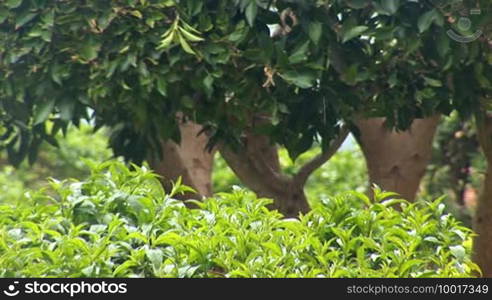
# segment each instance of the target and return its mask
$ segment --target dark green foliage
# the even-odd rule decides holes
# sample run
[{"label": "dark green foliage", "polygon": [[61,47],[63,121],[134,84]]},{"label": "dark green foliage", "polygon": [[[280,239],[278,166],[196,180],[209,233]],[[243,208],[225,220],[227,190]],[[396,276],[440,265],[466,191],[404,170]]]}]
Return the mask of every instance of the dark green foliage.
[{"label": "dark green foliage", "polygon": [[[258,199],[251,193],[238,189],[229,194],[223,193],[197,204],[200,209],[187,209],[182,202],[173,200],[172,196],[187,190],[178,183],[166,194],[155,176],[147,170],[136,168],[132,171],[119,162],[108,162],[98,166],[92,166],[92,175],[85,181],[51,182],[55,197],[44,191],[30,193],[18,204],[0,204],[0,276],[17,277],[307,277],[469,277],[476,268],[469,258],[470,252],[471,232],[449,215],[443,213],[444,205],[438,201],[413,204],[394,199],[393,195],[376,190],[376,203],[372,203],[363,195],[355,192],[323,200],[314,210],[300,219],[283,219],[280,214],[265,207],[271,200]],[[392,207],[401,202],[401,212]]]},{"label": "dark green foliage", "polygon": [[[90,118],[87,107],[93,108],[99,125],[108,125],[113,131],[111,143],[116,153],[141,163],[149,154],[159,152],[158,138],[179,140],[177,112],[205,126],[211,137],[211,145],[219,141],[237,145],[244,131],[252,127],[288,149],[290,156],[296,157],[309,149],[318,140],[325,149],[338,131],[341,120],[350,121],[356,114],[386,116],[388,124],[404,130],[414,119],[438,113],[448,113],[455,109],[468,116],[476,112],[488,88],[492,70],[489,46],[484,38],[469,44],[453,42],[446,32],[456,26],[451,20],[461,12],[450,10],[440,1],[376,1],[314,0],[304,1],[222,0],[218,1],[128,0],[102,1],[19,0],[0,3],[0,96],[1,147],[7,148],[10,161],[17,165],[27,156],[34,161],[40,141],[55,143],[53,138],[58,131],[66,129],[68,123]],[[490,23],[490,14],[484,13],[472,19],[474,27],[485,29]],[[269,24],[281,24],[283,34],[275,38],[270,37]],[[256,115],[267,116],[268,122],[252,124]],[[484,12],[492,5],[487,1],[479,1]],[[50,118],[56,124],[48,129],[44,122]],[[465,0],[465,9],[475,8],[475,4]]]}]

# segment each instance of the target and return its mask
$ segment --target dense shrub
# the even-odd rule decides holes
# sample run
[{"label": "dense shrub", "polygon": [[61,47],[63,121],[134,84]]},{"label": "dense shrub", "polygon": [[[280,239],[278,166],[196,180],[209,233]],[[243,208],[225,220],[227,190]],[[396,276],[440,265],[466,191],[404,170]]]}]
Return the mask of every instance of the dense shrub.
[{"label": "dense shrub", "polygon": [[[199,209],[189,209],[181,202],[173,200],[173,196],[188,189],[177,183],[172,191],[164,192],[153,174],[145,168],[129,169],[119,162],[109,162],[92,167],[92,175],[85,181],[52,181],[51,186],[56,195],[43,191],[29,194],[18,204],[4,204],[0,206],[0,276],[41,277],[49,276],[74,277],[435,277],[469,277],[476,268],[469,258],[471,232],[462,226],[451,216],[443,213],[444,206],[438,201],[414,204],[394,199],[393,195],[376,190],[377,203],[372,203],[362,194],[355,192],[323,200],[314,210],[299,219],[283,219],[279,213],[266,209],[269,200],[258,199],[251,193],[238,188],[231,193],[222,193],[202,202],[195,202]],[[401,203],[401,211],[394,208],[396,202]]]}]

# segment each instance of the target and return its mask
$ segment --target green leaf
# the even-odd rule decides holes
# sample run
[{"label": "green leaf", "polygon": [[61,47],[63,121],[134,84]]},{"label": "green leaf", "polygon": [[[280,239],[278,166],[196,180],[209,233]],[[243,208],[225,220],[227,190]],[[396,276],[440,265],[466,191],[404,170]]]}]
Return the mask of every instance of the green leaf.
[{"label": "green leaf", "polygon": [[162,96],[167,97],[167,82],[165,78],[161,77],[160,76],[157,80],[157,86],[156,84],[157,90]]},{"label": "green leaf", "polygon": [[372,202],[370,198],[366,195],[362,193],[354,191],[350,192],[356,197],[364,202],[365,205],[370,206],[372,205]]},{"label": "green leaf", "polygon": [[179,28],[179,30],[186,40],[190,42],[197,42],[204,41],[204,39],[183,29],[184,28]]},{"label": "green leaf", "polygon": [[98,57],[99,47],[99,46],[93,44],[93,43],[88,42],[84,44],[80,51],[80,57],[86,61],[91,61]]},{"label": "green leaf", "polygon": [[7,7],[11,9],[16,8],[20,6],[22,4],[23,0],[7,0],[5,4],[6,4]]},{"label": "green leaf", "polygon": [[433,236],[429,236],[425,238],[424,237],[424,241],[426,241],[432,243],[438,244],[442,243],[435,237]]},{"label": "green leaf", "polygon": [[192,109],[195,107],[195,102],[191,96],[186,95],[181,98],[181,103],[185,108]]},{"label": "green leaf", "polygon": [[352,86],[357,84],[360,80],[361,82],[361,78],[359,78],[360,73],[358,69],[358,65],[356,64],[354,64],[344,70],[344,73],[342,74],[341,75],[342,80],[346,82],[347,84],[352,85]]},{"label": "green leaf", "polygon": [[187,31],[198,35],[202,33],[201,32],[192,26],[187,23],[183,21],[180,23],[182,23],[183,29]]},{"label": "green leaf", "polygon": [[146,252],[145,251],[147,257],[152,264],[155,268],[159,268],[161,265],[163,261],[163,253],[161,249],[147,249]]},{"label": "green leaf", "polygon": [[169,32],[169,34],[165,35],[164,39],[160,42],[159,46],[155,49],[160,50],[164,49],[164,50],[170,46],[174,40],[175,36],[175,32],[173,31],[174,32]]},{"label": "green leaf", "polygon": [[28,13],[24,14],[20,14],[16,19],[15,25],[16,23],[15,29],[17,30],[35,18],[38,14],[36,13]]},{"label": "green leaf", "polygon": [[55,99],[51,99],[51,100],[44,101],[39,103],[36,107],[34,114],[34,125],[36,125],[40,124],[44,122],[48,119],[50,115],[53,111],[55,104]]},{"label": "green leaf", "polygon": [[2,24],[7,18],[9,14],[9,11],[6,9],[0,8],[0,24]]},{"label": "green leaf", "polygon": [[299,46],[298,48],[294,50],[294,52],[289,58],[289,62],[292,64],[294,64],[302,62],[307,60],[308,59],[309,41],[307,41]]},{"label": "green leaf", "polygon": [[196,55],[196,53],[191,47],[186,40],[185,40],[181,34],[178,34],[178,38],[181,45],[181,46],[185,52],[192,55]]},{"label": "green leaf", "polygon": [[81,270],[82,274],[83,274],[88,277],[94,277],[94,272],[96,268],[95,268],[94,264],[91,265]]},{"label": "green leaf", "polygon": [[454,256],[459,259],[464,259],[466,255],[466,251],[464,247],[460,245],[456,245],[458,246],[450,246],[449,248],[451,252],[453,255]]},{"label": "green leaf", "polygon": [[425,13],[419,18],[418,23],[418,28],[420,33],[422,33],[428,30],[434,21],[435,20],[437,19],[439,12],[435,9],[433,9]]},{"label": "green leaf", "polygon": [[356,26],[344,31],[342,31],[342,43],[352,40],[352,39],[361,35],[369,29],[369,27],[365,26]]},{"label": "green leaf", "polygon": [[142,19],[143,17],[142,13],[141,12],[137,10],[132,10],[134,11],[130,11],[130,14],[138,18],[138,19]]},{"label": "green leaf", "polygon": [[307,72],[288,71],[288,72],[283,73],[279,73],[280,78],[281,77],[288,82],[297,86],[304,89],[311,88],[314,84],[316,78],[315,74]]},{"label": "green leaf", "polygon": [[182,239],[182,237],[176,233],[172,232],[168,232],[158,237],[152,244],[157,246],[160,245],[174,245],[181,241]]},{"label": "green leaf", "polygon": [[49,27],[53,27],[54,23],[54,19],[55,11],[56,10],[52,9],[42,15],[42,20],[45,26]]},{"label": "green leaf", "polygon": [[407,275],[407,271],[411,270],[411,268],[419,266],[423,261],[420,259],[413,259],[406,261],[400,266],[400,271],[399,269],[400,276],[410,277],[408,273]]},{"label": "green leaf", "polygon": [[312,41],[317,45],[319,42],[322,35],[323,30],[323,26],[321,22],[320,22],[314,21],[316,22],[311,22],[309,25],[309,36]]},{"label": "green leaf", "polygon": [[213,86],[214,80],[213,76],[209,75],[208,75],[204,78],[203,83],[206,91],[209,96],[212,94],[213,90]]},{"label": "green leaf", "polygon": [[400,5],[400,0],[381,0],[380,5],[381,8],[389,15],[393,15],[397,12]]},{"label": "green leaf", "polygon": [[370,2],[370,0],[346,0],[348,6],[355,9],[360,9],[364,8],[368,6]]},{"label": "green leaf", "polygon": [[441,81],[439,80],[433,79],[428,77],[424,77],[424,82],[425,80],[426,85],[433,87],[442,87],[443,85]]},{"label": "green leaf", "polygon": [[62,120],[69,121],[73,119],[74,117],[75,104],[75,100],[73,99],[65,99],[59,103],[60,117]]},{"label": "green leaf", "polygon": [[262,246],[272,251],[272,253],[273,253],[278,256],[282,256],[282,251],[281,247],[277,244],[272,242],[264,242],[266,243],[262,243]]},{"label": "green leaf", "polygon": [[147,242],[148,244],[148,240],[147,236],[146,236],[140,232],[133,232],[129,234],[126,237],[127,240],[134,239],[146,244]]},{"label": "green leaf", "polygon": [[448,54],[451,49],[450,45],[451,41],[451,40],[447,34],[445,33],[441,33],[438,37],[436,43],[437,50],[438,52],[440,57],[443,58]]},{"label": "green leaf", "polygon": [[113,273],[113,276],[117,277],[122,275],[126,273],[127,270],[138,265],[138,263],[134,261],[128,260],[123,263],[116,268]]},{"label": "green leaf", "polygon": [[258,11],[257,5],[255,1],[251,1],[246,8],[245,13],[245,15],[249,25],[252,27],[253,27],[257,14],[257,9]]}]

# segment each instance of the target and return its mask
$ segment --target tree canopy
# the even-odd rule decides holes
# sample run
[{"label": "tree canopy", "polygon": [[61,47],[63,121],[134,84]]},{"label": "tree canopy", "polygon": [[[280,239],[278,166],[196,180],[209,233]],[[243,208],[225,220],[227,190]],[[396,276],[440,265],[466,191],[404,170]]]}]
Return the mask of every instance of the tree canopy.
[{"label": "tree canopy", "polygon": [[[479,43],[454,42],[449,36],[450,27],[462,36],[470,36],[469,29],[458,25],[459,16],[453,5],[456,1],[353,0],[267,1],[254,0],[216,1],[129,0],[107,1],[9,0],[0,4],[0,117],[2,124],[2,145],[7,148],[11,162],[18,163],[27,156],[33,161],[38,144],[44,140],[55,143],[53,136],[69,124],[96,117],[98,126],[107,125],[113,129],[112,144],[116,152],[138,162],[146,158],[150,149],[158,150],[158,139],[179,141],[177,113],[205,126],[213,144],[221,140],[233,145],[239,143],[244,130],[251,127],[287,148],[293,157],[308,150],[318,138],[325,148],[338,133],[342,121],[348,122],[357,115],[387,117],[389,125],[404,129],[416,118],[459,110],[465,117],[478,110],[490,85],[492,57],[486,35],[481,35]],[[484,28],[490,21],[490,14],[483,13],[472,18],[474,28]],[[491,4],[487,1],[465,1],[462,7],[488,9]]]}]

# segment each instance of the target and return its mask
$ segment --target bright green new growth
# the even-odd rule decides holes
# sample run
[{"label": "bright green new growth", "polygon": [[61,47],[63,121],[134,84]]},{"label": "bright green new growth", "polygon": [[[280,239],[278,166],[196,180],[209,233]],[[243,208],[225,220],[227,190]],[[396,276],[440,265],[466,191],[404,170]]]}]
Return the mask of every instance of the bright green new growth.
[{"label": "bright green new growth", "polygon": [[[119,162],[110,162],[92,167],[92,174],[86,181],[52,182],[52,191],[42,191],[28,196],[16,205],[6,204],[0,206],[0,277],[253,277],[470,277],[477,268],[469,259],[471,232],[452,217],[443,213],[444,205],[438,201],[413,204],[398,200],[390,200],[394,195],[375,190],[376,203],[370,203],[366,196],[354,192],[324,201],[310,213],[299,219],[283,219],[279,213],[267,209],[268,200],[258,199],[251,193],[238,189],[229,194],[224,192],[202,202],[194,202],[200,209],[189,209],[181,202],[172,199],[173,195],[187,190],[178,184],[167,195],[153,174],[144,168],[129,169]],[[401,212],[392,207],[397,201],[402,203]]]}]

